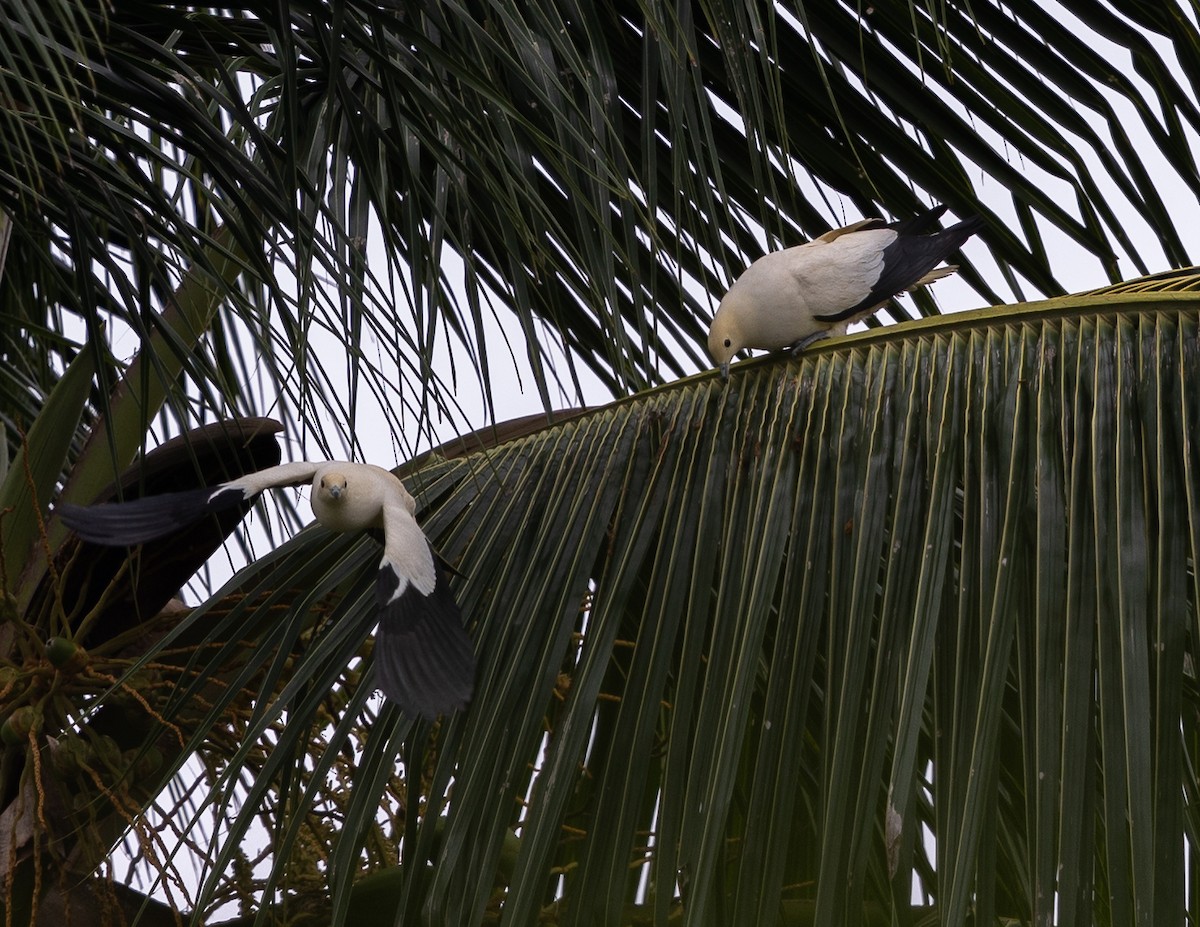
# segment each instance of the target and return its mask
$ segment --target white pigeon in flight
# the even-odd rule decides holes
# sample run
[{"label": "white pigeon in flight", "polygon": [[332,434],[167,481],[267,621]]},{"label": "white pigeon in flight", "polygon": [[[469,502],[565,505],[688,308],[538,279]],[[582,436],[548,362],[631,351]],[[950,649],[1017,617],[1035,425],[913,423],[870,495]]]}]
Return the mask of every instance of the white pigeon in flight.
[{"label": "white pigeon in flight", "polygon": [[818,339],[845,332],[850,324],[872,315],[896,294],[934,281],[957,271],[957,266],[935,267],[985,225],[981,216],[970,217],[944,230],[927,233],[948,207],[942,204],[911,219],[889,224],[880,219],[867,219],[828,232],[810,242],[765,255],[750,265],[724,295],[709,330],[709,352],[726,377],[731,359],[743,348],[800,351]]},{"label": "white pigeon in flight", "polygon": [[65,524],[86,541],[111,546],[131,546],[155,540],[213,513],[246,502],[267,489],[311,484],[311,506],[319,524],[341,533],[381,528],[384,548],[376,585],[379,622],[374,648],[379,688],[406,713],[429,718],[464,707],[472,696],[475,664],[471,642],[464,629],[461,613],[427,539],[415,520],[415,501],[395,474],[377,466],[348,462],[296,462],[264,469],[212,487],[89,506],[63,504],[57,508]]}]

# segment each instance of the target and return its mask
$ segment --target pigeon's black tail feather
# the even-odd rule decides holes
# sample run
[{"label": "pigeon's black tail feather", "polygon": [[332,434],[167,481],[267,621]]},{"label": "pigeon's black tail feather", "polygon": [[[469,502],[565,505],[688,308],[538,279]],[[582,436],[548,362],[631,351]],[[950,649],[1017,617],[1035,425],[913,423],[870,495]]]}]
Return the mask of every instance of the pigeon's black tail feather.
[{"label": "pigeon's black tail feather", "polygon": [[245,494],[240,488],[206,488],[149,496],[128,501],[86,506],[62,503],[57,510],[65,525],[86,541],[109,546],[130,546],[158,539],[213,513],[232,507],[245,501]]},{"label": "pigeon's black tail feather", "polygon": [[467,706],[473,693],[475,662],[471,641],[464,628],[461,613],[441,570],[431,595],[422,595],[411,585],[395,601],[390,598],[396,586],[395,574],[386,567],[381,572],[377,593],[380,604],[380,623],[375,637],[374,654],[379,688],[407,714],[429,719]]}]

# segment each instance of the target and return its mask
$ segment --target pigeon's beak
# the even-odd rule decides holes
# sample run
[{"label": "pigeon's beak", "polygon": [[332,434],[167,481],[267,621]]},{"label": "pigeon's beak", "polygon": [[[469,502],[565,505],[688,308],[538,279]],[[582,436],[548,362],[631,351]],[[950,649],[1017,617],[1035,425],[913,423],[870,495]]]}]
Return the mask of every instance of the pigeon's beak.
[{"label": "pigeon's beak", "polygon": [[728,360],[720,365],[720,372],[722,379],[728,379],[729,373],[729,367],[730,365]]},{"label": "pigeon's beak", "polygon": [[343,491],[343,487],[339,485],[336,484],[329,486],[328,491],[330,496],[335,500],[339,498]]}]

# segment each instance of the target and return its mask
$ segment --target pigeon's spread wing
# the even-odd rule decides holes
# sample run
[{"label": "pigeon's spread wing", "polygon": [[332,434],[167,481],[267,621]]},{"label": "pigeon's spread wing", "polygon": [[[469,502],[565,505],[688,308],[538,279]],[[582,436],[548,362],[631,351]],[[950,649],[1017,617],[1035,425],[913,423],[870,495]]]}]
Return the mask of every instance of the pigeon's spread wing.
[{"label": "pigeon's spread wing", "polygon": [[254,497],[267,488],[302,484],[312,479],[320,464],[301,462],[270,467],[215,486],[173,493],[163,493],[127,501],[85,506],[63,503],[56,508],[65,525],[86,541],[109,546],[128,546],[155,540],[211,514],[231,508]]},{"label": "pigeon's spread wing", "polygon": [[149,496],[128,501],[88,506],[61,504],[57,510],[66,526],[74,531],[85,541],[110,546],[128,546],[155,540],[209,515],[237,505],[248,498],[243,490],[231,485]]},{"label": "pigeon's spread wing", "polygon": [[461,612],[448,586],[444,571],[438,569],[430,546],[411,511],[411,498],[398,482],[382,481],[385,548],[377,583],[379,622],[375,645],[379,687],[406,712],[430,718],[465,706],[472,695],[475,665],[472,646],[464,628]]},{"label": "pigeon's spread wing", "polygon": [[248,498],[271,488],[306,485],[311,482],[318,470],[330,463],[325,461],[319,462],[302,461],[282,464],[251,473],[222,485],[241,488]]},{"label": "pigeon's spread wing", "polygon": [[[379,621],[374,650],[379,688],[405,712],[427,718],[465,707],[473,692],[475,664],[471,642],[464,628],[460,610],[448,586],[444,573],[439,569],[433,591],[426,595],[397,572],[393,564],[385,560],[381,566],[377,583]],[[426,542],[426,549],[432,561],[432,554]]]}]

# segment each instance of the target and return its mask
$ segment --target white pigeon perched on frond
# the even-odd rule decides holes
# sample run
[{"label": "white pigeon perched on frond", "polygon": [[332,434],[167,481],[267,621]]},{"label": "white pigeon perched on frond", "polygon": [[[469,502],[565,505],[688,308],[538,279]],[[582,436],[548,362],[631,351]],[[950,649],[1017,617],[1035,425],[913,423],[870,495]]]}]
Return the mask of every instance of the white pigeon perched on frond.
[{"label": "white pigeon perched on frond", "polygon": [[111,546],[131,546],[155,540],[214,513],[244,503],[268,489],[311,484],[311,505],[318,522],[333,531],[346,532],[381,529],[384,549],[375,589],[380,618],[374,648],[379,688],[406,713],[429,718],[466,706],[473,691],[474,655],[459,609],[430,545],[415,518],[416,503],[397,476],[378,466],[346,462],[296,462],[264,469],[212,487],[89,506],[64,504],[57,507],[64,523],[86,541]]},{"label": "white pigeon perched on frond", "polygon": [[816,340],[836,334],[845,334],[849,325],[873,314],[895,295],[952,274],[957,266],[936,267],[985,225],[981,216],[970,217],[944,230],[927,232],[948,208],[942,204],[911,219],[889,224],[880,219],[867,219],[828,232],[807,243],[765,255],[750,265],[724,295],[710,328],[708,344],[711,355],[726,377],[731,359],[744,348],[800,351]]}]

